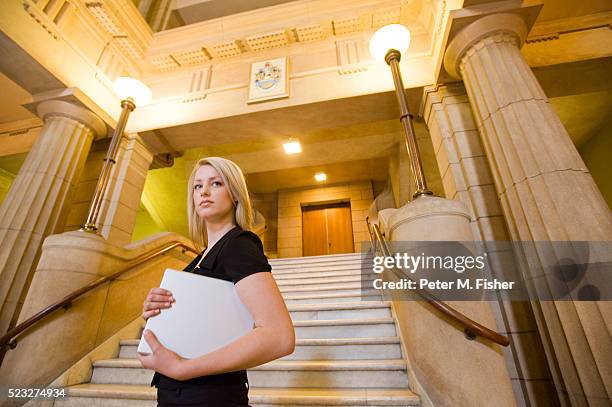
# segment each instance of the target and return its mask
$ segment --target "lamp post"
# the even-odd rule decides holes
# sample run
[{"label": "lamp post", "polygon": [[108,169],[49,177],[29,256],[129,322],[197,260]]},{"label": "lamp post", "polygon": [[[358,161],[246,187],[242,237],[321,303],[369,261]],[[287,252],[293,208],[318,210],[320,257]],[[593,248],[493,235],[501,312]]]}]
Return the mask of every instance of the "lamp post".
[{"label": "lamp post", "polygon": [[103,197],[108,185],[111,173],[112,165],[116,163],[116,156],[130,113],[135,109],[137,104],[142,105],[147,103],[151,100],[152,96],[150,89],[143,83],[136,79],[128,77],[120,77],[115,80],[113,87],[114,91],[121,100],[121,106],[122,110],[109,146],[92,200],[86,222],[79,230],[94,233],[96,233],[98,229],[96,225]]},{"label": "lamp post", "polygon": [[408,105],[408,101],[406,96],[399,66],[401,55],[408,49],[410,42],[410,33],[408,29],[402,25],[398,24],[391,24],[382,27],[374,33],[369,44],[369,48],[370,52],[375,59],[383,60],[390,66],[395,86],[398,102],[400,109],[400,119],[404,132],[404,139],[409,158],[412,171],[414,175],[416,190],[413,195],[414,198],[424,195],[434,195],[427,187],[426,181],[412,122],[412,116],[409,111]]}]

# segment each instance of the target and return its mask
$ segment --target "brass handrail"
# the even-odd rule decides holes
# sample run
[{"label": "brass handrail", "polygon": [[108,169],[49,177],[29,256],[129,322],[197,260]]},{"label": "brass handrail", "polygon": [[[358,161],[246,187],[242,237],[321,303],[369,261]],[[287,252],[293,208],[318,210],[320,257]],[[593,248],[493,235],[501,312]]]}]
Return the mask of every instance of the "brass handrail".
[{"label": "brass handrail", "polygon": [[[479,336],[488,339],[500,345],[505,347],[510,344],[509,338],[480,324],[466,316],[440,300],[435,296],[425,290],[415,289],[415,291],[431,305],[445,315],[463,326],[466,338],[472,340]],[[367,224],[374,251],[375,253],[379,244],[384,256],[391,256],[385,237],[377,224],[371,224],[368,217],[366,217]],[[393,273],[401,273],[402,278],[411,278],[395,268]]]},{"label": "brass handrail", "polygon": [[192,248],[181,242],[175,242],[158,249],[154,250],[131,261],[122,269],[108,276],[102,277],[77,290],[74,291],[55,303],[47,307],[10,330],[0,338],[0,350],[8,345],[10,349],[14,349],[17,345],[16,339],[10,340],[22,334],[27,329],[60,308],[68,309],[74,300],[101,285],[120,276],[125,273],[132,270],[136,266],[158,256],[162,255],[178,247],[182,247],[182,254],[188,251],[198,255],[199,253]]}]

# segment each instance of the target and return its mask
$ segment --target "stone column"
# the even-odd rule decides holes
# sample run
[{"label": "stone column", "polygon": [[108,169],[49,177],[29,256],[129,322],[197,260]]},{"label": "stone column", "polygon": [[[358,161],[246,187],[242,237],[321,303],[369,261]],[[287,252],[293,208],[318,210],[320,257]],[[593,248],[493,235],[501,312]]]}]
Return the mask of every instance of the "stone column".
[{"label": "stone column", "polygon": [[[519,50],[527,34],[527,27],[522,18],[515,14],[497,14],[484,17],[467,26],[454,37],[447,48],[444,64],[446,71],[454,77],[463,79],[491,170],[498,197],[513,241],[612,241],[612,215],[566,131]],[[612,390],[612,367],[609,356],[612,352],[612,343],[606,322],[611,318],[605,302],[534,301],[532,305],[558,395],[564,405],[589,406],[608,404]],[[530,260],[529,268],[525,268],[526,277],[534,277],[528,273],[541,273],[543,266]],[[542,258],[548,265],[552,258]]]},{"label": "stone column", "polygon": [[[464,86],[460,83],[424,88],[423,117],[429,129],[446,197],[465,203],[470,215],[470,227],[476,241],[490,242],[511,241],[485,152],[481,141]],[[511,339],[510,347],[502,348],[518,406],[550,406],[556,396],[530,303],[526,301],[507,301],[498,293],[497,303],[491,303],[497,323],[497,330]],[[512,254],[500,247],[493,247],[487,244],[488,259],[494,276],[508,275],[517,268]]]},{"label": "stone column", "polygon": [[42,130],[15,179],[0,209],[0,332],[5,333],[16,321],[35,270],[43,240],[49,235],[62,231],[70,202],[94,137],[102,137],[106,135],[106,127],[102,120],[84,108],[62,101],[46,101],[38,105],[37,111],[45,123]]}]

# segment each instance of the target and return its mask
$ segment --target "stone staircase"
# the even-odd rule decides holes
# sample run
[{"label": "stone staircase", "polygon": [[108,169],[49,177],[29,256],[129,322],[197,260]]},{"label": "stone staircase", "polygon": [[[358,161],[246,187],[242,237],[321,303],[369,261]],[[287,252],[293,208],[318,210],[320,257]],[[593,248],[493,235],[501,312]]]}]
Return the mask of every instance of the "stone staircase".
[{"label": "stone staircase", "polygon": [[[382,300],[378,291],[361,292],[360,253],[270,260],[275,278],[285,299],[293,320],[297,338],[296,349],[292,355],[249,370],[250,404],[257,407],[302,406],[419,406],[421,400],[409,388],[407,368],[389,303]],[[142,367],[136,357],[137,339],[121,340],[117,359],[95,360],[90,383],[68,387],[70,397],[54,401],[56,406],[156,406],[156,389],[149,387],[153,372]]]}]

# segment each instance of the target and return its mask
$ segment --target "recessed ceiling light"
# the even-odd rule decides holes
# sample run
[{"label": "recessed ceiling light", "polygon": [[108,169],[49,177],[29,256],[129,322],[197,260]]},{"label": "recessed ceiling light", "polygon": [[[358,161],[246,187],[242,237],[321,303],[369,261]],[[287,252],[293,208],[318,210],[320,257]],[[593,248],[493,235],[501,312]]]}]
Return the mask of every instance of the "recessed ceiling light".
[{"label": "recessed ceiling light", "polygon": [[287,155],[288,154],[294,154],[302,152],[301,147],[299,141],[290,141],[288,142],[283,144],[284,149]]},{"label": "recessed ceiling light", "polygon": [[320,182],[325,181],[327,178],[326,174],[324,172],[320,172],[315,174],[315,179]]}]

